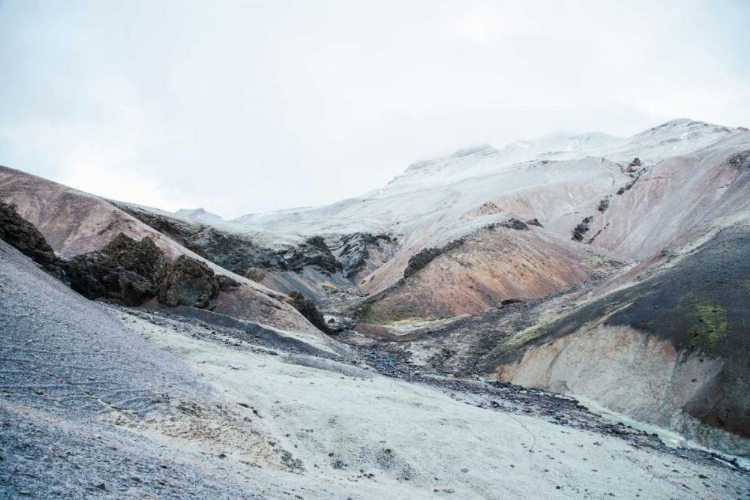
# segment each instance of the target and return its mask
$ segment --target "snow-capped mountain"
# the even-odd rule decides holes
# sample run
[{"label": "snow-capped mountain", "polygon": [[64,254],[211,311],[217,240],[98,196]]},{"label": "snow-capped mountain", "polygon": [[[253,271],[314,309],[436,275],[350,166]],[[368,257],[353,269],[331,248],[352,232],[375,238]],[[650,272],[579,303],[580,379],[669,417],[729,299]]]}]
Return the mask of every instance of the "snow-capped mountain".
[{"label": "snow-capped mountain", "polygon": [[221,216],[208,212],[203,208],[198,208],[196,209],[180,209],[174,213],[176,217],[208,223],[220,223],[224,220]]},{"label": "snow-capped mountain", "polygon": [[325,233],[377,232],[392,231],[407,236],[438,221],[444,229],[468,223],[459,222],[466,213],[490,201],[501,199],[512,204],[504,212],[510,213],[524,204],[529,208],[523,211],[534,215],[542,222],[557,224],[557,220],[612,188],[617,188],[630,182],[632,172],[625,172],[626,167],[637,157],[645,167],[654,165],[670,157],[688,155],[716,143],[738,137],[747,137],[747,131],[683,119],[678,119],[627,138],[619,138],[601,134],[588,134],[575,136],[555,135],[532,141],[517,141],[499,149],[485,146],[460,150],[449,156],[414,163],[384,187],[357,198],[346,200],[324,207],[294,209],[268,213],[246,215],[227,224],[241,231],[268,231],[288,236],[306,236]]},{"label": "snow-capped mountain", "polygon": [[[465,432],[485,411],[493,414],[486,427],[508,428],[515,424],[501,412],[538,411],[545,419],[554,414],[555,425],[531,420],[506,437],[517,442],[530,428],[541,434],[572,421],[590,431],[592,423],[576,403],[536,392],[541,389],[574,397],[595,409],[649,430],[648,436],[610,424],[607,433],[656,447],[652,431],[678,442],[691,442],[750,458],[750,365],[746,354],[750,348],[750,131],[679,119],[623,139],[602,134],[558,135],[504,145],[466,148],[447,156],[414,163],[381,189],[330,205],[247,215],[228,222],[199,208],[170,212],[92,196],[19,171],[0,167],[0,235],[72,288],[43,273],[30,259],[0,241],[0,301],[10,303],[4,325],[13,325],[13,345],[24,345],[25,363],[39,360],[36,346],[21,340],[41,332],[40,343],[61,343],[58,326],[73,317],[79,353],[94,340],[107,343],[85,363],[94,364],[132,344],[134,332],[188,360],[190,367],[165,361],[160,366],[182,372],[207,373],[253,425],[268,420],[268,449],[259,453],[274,467],[297,469],[298,460],[275,445],[284,442],[311,464],[332,464],[325,472],[345,470],[346,459],[368,466],[389,464],[377,474],[390,475],[394,449],[372,461],[370,449],[383,443],[379,432],[348,447],[340,444],[338,412],[353,416],[347,435],[369,432],[398,413],[409,436],[413,407],[452,409],[436,425],[448,418]],[[203,408],[188,390],[187,401],[168,405],[170,433],[176,410],[193,419],[219,409],[208,424],[234,430],[219,445],[199,434],[189,446],[214,446],[221,470],[247,449],[233,413],[214,401]],[[369,407],[393,399],[393,377],[471,389],[467,400],[481,412],[459,421],[455,402],[414,395],[414,385],[400,385],[402,403],[382,409],[387,418],[375,419]],[[305,446],[313,432],[298,432],[310,409],[331,438],[326,445]],[[287,361],[328,374],[303,389]],[[370,399],[359,396],[369,375],[354,364],[384,373]],[[516,445],[513,462],[536,468],[534,455]],[[282,403],[299,417],[287,423],[277,404],[287,387],[296,387]],[[332,414],[324,409],[344,387],[348,403]],[[73,292],[108,302],[123,322]],[[56,301],[37,301],[27,288],[33,282]],[[155,388],[170,378],[158,370],[148,370]],[[31,308],[51,319],[42,327],[25,312]],[[420,457],[403,461],[410,474],[424,465]],[[26,372],[13,367],[18,386],[27,387]],[[399,456],[414,448],[411,440],[397,442]],[[351,477],[339,474],[336,487],[348,488]],[[92,391],[99,391],[86,372],[81,381]],[[141,366],[141,352],[134,349],[130,363]],[[473,391],[491,386],[484,401]],[[45,363],[36,369],[48,385]],[[428,475],[442,474],[444,459]],[[146,431],[163,443],[160,429]],[[58,303],[77,313],[61,315]],[[130,405],[128,393],[114,403]],[[185,429],[207,428],[193,421]]]}]

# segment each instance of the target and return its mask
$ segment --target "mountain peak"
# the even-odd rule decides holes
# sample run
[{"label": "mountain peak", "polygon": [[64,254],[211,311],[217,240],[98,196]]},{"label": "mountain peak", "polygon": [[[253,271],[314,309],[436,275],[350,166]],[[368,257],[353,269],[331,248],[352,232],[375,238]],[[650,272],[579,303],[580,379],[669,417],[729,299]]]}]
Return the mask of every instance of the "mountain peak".
[{"label": "mountain peak", "polygon": [[482,157],[491,156],[499,151],[492,146],[487,144],[472,146],[459,149],[450,154],[419,161],[413,163],[408,166],[405,172],[411,172],[428,168],[433,166],[445,164],[454,160],[462,159],[473,156]]},{"label": "mountain peak", "polygon": [[207,211],[201,207],[202,208],[190,209],[180,209],[174,213],[179,217],[207,222],[219,222],[224,219],[220,216]]}]

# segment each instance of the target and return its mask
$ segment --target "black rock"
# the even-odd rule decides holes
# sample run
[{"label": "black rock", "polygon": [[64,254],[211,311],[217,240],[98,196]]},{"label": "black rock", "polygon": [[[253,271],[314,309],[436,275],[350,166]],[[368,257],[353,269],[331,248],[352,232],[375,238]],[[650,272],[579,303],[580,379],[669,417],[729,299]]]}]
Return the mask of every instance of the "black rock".
[{"label": "black rock", "polygon": [[407,278],[423,268],[442,253],[442,249],[432,247],[430,248],[424,248],[414,255],[410,257],[406,268],[403,274],[404,278]]},{"label": "black rock", "polygon": [[187,256],[182,255],[172,264],[162,266],[158,278],[158,301],[170,307],[182,305],[204,309],[213,309],[217,297],[221,288],[235,282],[229,278],[219,279],[207,264]]},{"label": "black rock", "polygon": [[582,222],[577,225],[574,231],[572,239],[579,242],[583,240],[584,236],[590,229],[590,225],[594,218],[590,216],[585,218],[584,218]]},{"label": "black rock", "polygon": [[64,264],[65,270],[73,290],[90,299],[101,299],[128,306],[137,306],[154,297],[157,293],[156,278],[157,274],[166,263],[163,253],[150,238],[145,237],[139,242],[121,233],[101,250],[77,256]]},{"label": "black rock", "polygon": [[729,158],[728,163],[732,166],[739,169],[750,169],[750,150],[735,154]]},{"label": "black rock", "polygon": [[60,263],[53,250],[39,230],[32,224],[20,216],[13,206],[0,202],[0,238],[39,264],[50,273],[60,278],[62,277]]},{"label": "black rock", "polygon": [[527,219],[526,224],[540,227],[544,227],[543,226],[536,217],[532,219],[528,220]]},{"label": "black rock", "polygon": [[323,316],[317,308],[314,302],[311,299],[304,297],[300,292],[294,291],[289,294],[290,302],[307,320],[324,333],[331,333],[330,329],[327,325]]},{"label": "black rock", "polygon": [[506,221],[500,224],[500,226],[516,230],[528,230],[528,225],[522,221],[515,218],[511,218]]},{"label": "black rock", "polygon": [[445,246],[440,248],[431,247],[422,249],[416,254],[410,257],[405,270],[402,277],[406,278],[412,275],[426,266],[439,255],[459,247],[464,243],[464,239],[460,238],[449,243]]}]

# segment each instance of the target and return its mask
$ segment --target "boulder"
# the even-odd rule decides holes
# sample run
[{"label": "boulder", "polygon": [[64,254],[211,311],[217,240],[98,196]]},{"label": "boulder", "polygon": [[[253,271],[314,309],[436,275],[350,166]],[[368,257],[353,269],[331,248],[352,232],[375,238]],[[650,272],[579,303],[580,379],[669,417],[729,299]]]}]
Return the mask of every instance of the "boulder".
[{"label": "boulder", "polygon": [[294,291],[289,294],[290,304],[301,313],[307,320],[324,333],[332,333],[326,322],[323,316],[317,308],[314,302],[297,291]]},{"label": "boulder", "polygon": [[155,277],[166,262],[163,252],[146,236],[139,242],[121,233],[101,250],[77,256],[63,264],[72,289],[90,299],[101,299],[128,306],[137,306],[154,297],[157,291]]},{"label": "boulder", "polygon": [[213,309],[217,297],[223,285],[225,288],[235,282],[229,278],[221,279],[215,275],[214,271],[205,263],[184,255],[177,258],[175,262],[162,267],[157,278],[158,284],[158,301],[170,307],[182,305],[204,309]]},{"label": "boulder", "polygon": [[590,229],[590,225],[594,218],[590,216],[583,219],[582,222],[577,225],[574,231],[572,238],[575,241],[583,241],[585,235]]}]

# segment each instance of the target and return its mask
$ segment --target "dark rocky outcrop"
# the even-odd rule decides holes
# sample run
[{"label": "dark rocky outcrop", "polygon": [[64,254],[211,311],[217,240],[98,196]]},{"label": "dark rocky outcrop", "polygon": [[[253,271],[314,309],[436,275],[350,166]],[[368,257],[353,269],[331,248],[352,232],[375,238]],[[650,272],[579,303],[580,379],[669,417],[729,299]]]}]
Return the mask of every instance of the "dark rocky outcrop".
[{"label": "dark rocky outcrop", "polygon": [[439,248],[432,247],[430,248],[424,248],[410,258],[404,271],[403,277],[407,278],[423,268],[444,251]]},{"label": "dark rocky outcrop", "polygon": [[633,181],[624,186],[619,189],[618,190],[616,194],[618,195],[622,195],[627,191],[631,189],[635,183],[635,181]]},{"label": "dark rocky outcrop", "polygon": [[121,233],[101,250],[77,256],[63,264],[72,289],[90,299],[100,299],[128,306],[139,306],[155,297],[162,303],[171,307],[182,305],[199,308],[212,308],[220,291],[227,291],[240,284],[230,278],[218,275],[205,263],[184,255],[171,264],[160,250],[148,236],[137,241]]},{"label": "dark rocky outcrop", "polygon": [[582,222],[577,225],[574,230],[572,238],[575,241],[583,241],[585,235],[590,229],[590,225],[594,218],[590,216],[583,219]]},{"label": "dark rocky outcrop", "polygon": [[369,233],[353,233],[342,237],[340,241],[341,245],[335,252],[339,261],[342,263],[345,276],[350,279],[352,278],[366,266],[367,260],[370,255],[370,249],[374,247],[380,247],[394,243],[394,239],[388,235],[373,235]]},{"label": "dark rocky outcrop", "polygon": [[313,325],[324,333],[331,333],[331,330],[326,323],[323,315],[317,308],[313,300],[305,297],[299,292],[293,290],[289,295],[291,305],[296,309]]},{"label": "dark rocky outcrop", "polygon": [[252,268],[289,270],[289,266],[285,261],[284,252],[263,247],[253,242],[251,238],[245,235],[227,231],[222,231],[215,228],[197,223],[186,222],[179,219],[146,211],[129,205],[116,203],[117,206],[142,222],[171,238],[181,245],[217,265],[232,272],[242,275]]},{"label": "dark rocky outcrop", "polygon": [[62,279],[62,273],[59,261],[53,250],[49,245],[44,237],[35,226],[24,219],[16,212],[13,206],[0,202],[0,238],[39,264],[46,270],[57,277]]},{"label": "dark rocky outcrop", "polygon": [[[416,255],[411,256],[403,273],[403,277],[407,278],[426,266],[439,255],[455,249],[459,247],[465,242],[465,238],[459,238],[440,248],[433,247],[421,249]],[[492,229],[491,225],[488,229]]]},{"label": "dark rocky outcrop", "polygon": [[598,207],[598,211],[602,213],[607,212],[605,211],[609,208],[610,202],[611,201],[607,198],[601,200]]},{"label": "dark rocky outcrop", "polygon": [[539,227],[544,227],[541,223],[537,218],[533,218],[533,219],[528,220],[527,219],[526,224]]},{"label": "dark rocky outcrop", "polygon": [[298,272],[302,271],[305,267],[310,266],[315,267],[327,274],[332,274],[343,270],[343,265],[334,256],[323,238],[318,235],[307,240],[302,244],[298,246],[280,253],[287,267],[292,270]]},{"label": "dark rocky outcrop", "polygon": [[528,230],[528,225],[522,221],[515,218],[511,218],[506,221],[500,224],[501,227],[517,230]]},{"label": "dark rocky outcrop", "polygon": [[484,226],[483,229],[491,230],[495,230],[499,227],[511,229],[516,230],[528,230],[528,224],[535,225],[542,227],[541,223],[537,219],[533,219],[527,222],[524,222],[516,218],[511,218],[507,220],[499,223],[494,223]]},{"label": "dark rocky outcrop", "polygon": [[259,245],[246,235],[229,231],[224,231],[195,222],[187,222],[164,215],[156,214],[124,204],[117,204],[117,206],[156,230],[167,235],[183,246],[213,263],[239,275],[245,275],[253,269],[270,269],[300,272],[307,266],[315,267],[325,273],[332,274],[342,270],[344,266],[333,256],[323,237],[315,236],[298,245],[285,245],[279,248],[269,248]]},{"label": "dark rocky outcrop", "polygon": [[101,250],[77,256],[63,264],[73,290],[90,299],[101,299],[128,306],[139,306],[157,294],[157,275],[166,262],[163,252],[158,248],[150,238],[145,237],[141,240],[137,241],[121,233]]},{"label": "dark rocky outcrop", "polygon": [[371,249],[388,254],[397,241],[389,235],[373,235],[369,233],[357,233],[333,237],[314,236],[296,245],[285,244],[269,248],[257,243],[248,235],[151,212],[125,204],[115,203],[121,209],[209,261],[235,273],[256,281],[264,280],[265,270],[302,272],[309,267],[330,276],[341,272],[349,280],[367,267]]},{"label": "dark rocky outcrop", "polygon": [[221,287],[236,286],[237,282],[226,277],[222,281],[208,265],[195,259],[182,255],[175,262],[162,267],[157,278],[158,284],[158,301],[170,307],[181,305],[203,309],[213,309]]},{"label": "dark rocky outcrop", "polygon": [[616,193],[618,195],[622,195],[626,192],[630,190],[640,178],[648,169],[646,168],[636,170],[630,172],[636,172],[633,174],[634,179],[624,186],[618,189]]},{"label": "dark rocky outcrop", "polygon": [[728,163],[732,166],[738,169],[746,169],[750,170],[750,149],[734,155],[729,158]]}]

